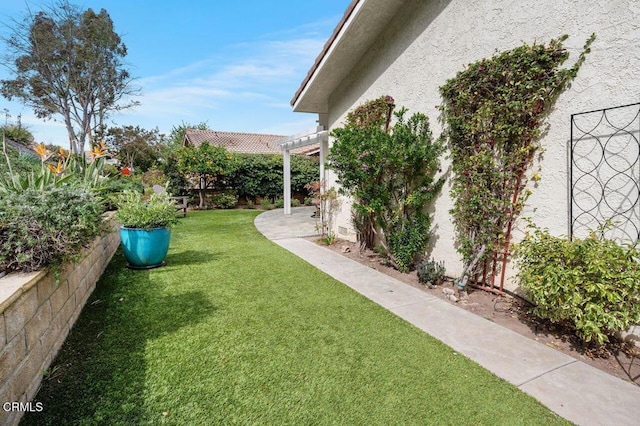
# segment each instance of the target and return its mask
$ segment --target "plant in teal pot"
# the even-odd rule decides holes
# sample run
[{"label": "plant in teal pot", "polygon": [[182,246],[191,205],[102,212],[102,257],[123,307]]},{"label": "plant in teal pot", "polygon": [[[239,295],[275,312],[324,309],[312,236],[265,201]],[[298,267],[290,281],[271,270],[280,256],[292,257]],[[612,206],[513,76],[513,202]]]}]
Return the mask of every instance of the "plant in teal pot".
[{"label": "plant in teal pot", "polygon": [[170,228],[177,222],[175,202],[166,195],[162,194],[153,194],[145,200],[139,192],[127,191],[120,195],[117,202],[116,220],[121,224],[120,233],[122,248],[130,269],[150,269],[165,265],[165,259],[169,248],[170,238]]}]

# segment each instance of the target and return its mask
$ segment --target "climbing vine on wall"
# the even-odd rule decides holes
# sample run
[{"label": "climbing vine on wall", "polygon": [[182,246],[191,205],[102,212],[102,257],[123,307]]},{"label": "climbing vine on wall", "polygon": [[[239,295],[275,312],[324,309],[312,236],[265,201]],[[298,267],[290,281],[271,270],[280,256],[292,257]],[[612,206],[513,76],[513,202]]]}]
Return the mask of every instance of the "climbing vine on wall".
[{"label": "climbing vine on wall", "polygon": [[[444,133],[451,156],[453,177],[451,195],[455,202],[451,213],[455,222],[457,248],[467,265],[485,247],[483,260],[493,262],[492,270],[495,274],[497,252],[507,252],[513,223],[522,209],[530,191],[526,186],[527,173],[540,149],[539,141],[545,118],[558,97],[576,76],[588,53],[596,35],[592,35],[586,42],[577,62],[571,68],[559,68],[569,57],[569,52],[562,46],[567,36],[552,40],[547,44],[524,45],[471,64],[439,88],[444,101],[440,107],[445,127]],[[540,177],[535,174],[531,178],[536,181]]]},{"label": "climbing vine on wall", "polygon": [[[347,116],[347,123],[344,128],[335,129],[331,134],[335,139],[329,158],[331,166],[335,169],[343,191],[354,198],[353,209],[354,224],[358,232],[359,241],[368,248],[373,248],[375,234],[384,251],[396,268],[402,271],[409,271],[425,250],[429,240],[431,219],[425,209],[441,189],[444,179],[434,178],[439,169],[439,159],[444,150],[442,143],[432,138],[427,117],[423,114],[417,113],[406,119],[407,110],[403,108],[394,113],[395,105],[391,96],[384,96],[359,106]],[[391,127],[391,118],[395,116],[395,123]]]}]

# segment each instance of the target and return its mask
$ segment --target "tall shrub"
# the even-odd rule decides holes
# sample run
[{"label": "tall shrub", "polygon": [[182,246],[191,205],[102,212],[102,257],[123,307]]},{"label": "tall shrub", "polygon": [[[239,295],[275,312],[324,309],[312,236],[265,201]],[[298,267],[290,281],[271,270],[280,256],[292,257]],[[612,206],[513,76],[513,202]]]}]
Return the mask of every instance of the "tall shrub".
[{"label": "tall shrub", "polygon": [[[283,174],[283,155],[257,154],[238,154],[238,166],[231,181],[231,186],[238,196],[255,201],[259,197],[274,199],[282,196],[284,183]],[[305,185],[318,179],[319,173],[319,163],[317,157],[309,157],[298,155],[291,155],[291,191],[306,193]]]},{"label": "tall shrub", "polygon": [[[444,182],[444,178],[434,178],[439,170],[439,160],[444,148],[439,141],[433,140],[427,117],[423,114],[417,113],[406,119],[407,110],[403,108],[394,113],[393,98],[385,96],[365,104],[350,114],[345,127],[336,129],[331,133],[335,140],[330,153],[330,164],[336,171],[343,192],[353,196],[354,217],[362,222],[355,224],[363,231],[368,225],[379,236],[378,240],[397,269],[405,272],[411,269],[426,249],[429,239],[431,220],[425,209],[438,193]],[[394,125],[390,126],[392,112],[396,120]],[[364,241],[365,245],[371,245],[372,241]]]},{"label": "tall shrub", "polygon": [[451,155],[453,177],[451,194],[455,204],[451,212],[455,224],[457,249],[467,264],[485,247],[483,260],[495,259],[498,252],[507,251],[513,222],[519,214],[530,191],[526,188],[527,172],[540,148],[541,128],[551,108],[559,96],[576,76],[595,37],[593,34],[587,41],[576,63],[571,68],[559,68],[570,57],[562,43],[568,36],[552,40],[547,44],[524,45],[471,64],[439,89],[444,101],[441,106],[442,117],[446,127],[444,133]]}]

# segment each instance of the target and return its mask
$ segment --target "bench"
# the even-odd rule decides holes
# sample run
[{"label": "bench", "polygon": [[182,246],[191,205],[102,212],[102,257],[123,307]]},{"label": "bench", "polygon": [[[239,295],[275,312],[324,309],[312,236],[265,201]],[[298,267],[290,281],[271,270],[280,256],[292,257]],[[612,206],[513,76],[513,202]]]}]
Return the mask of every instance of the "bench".
[{"label": "bench", "polygon": [[[183,217],[186,217],[187,213],[188,201],[189,196],[170,196],[169,198],[175,202],[177,211],[182,213]],[[153,185],[153,189],[155,193],[163,195],[167,193],[165,188],[159,185]]]}]

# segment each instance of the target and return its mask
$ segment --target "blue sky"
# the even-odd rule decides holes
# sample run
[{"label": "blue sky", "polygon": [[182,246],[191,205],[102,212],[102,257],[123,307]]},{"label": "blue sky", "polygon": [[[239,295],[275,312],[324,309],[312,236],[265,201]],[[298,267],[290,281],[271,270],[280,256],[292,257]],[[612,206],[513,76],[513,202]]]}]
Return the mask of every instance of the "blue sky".
[{"label": "blue sky", "polygon": [[[235,1],[197,0],[180,1],[158,0],[151,3],[143,0],[80,1],[71,2],[93,10],[107,9],[128,50],[127,66],[142,91],[139,107],[111,117],[114,125],[138,125],[147,129],[158,127],[161,132],[168,133],[174,125],[206,121],[210,128],[217,130],[291,135],[313,128],[317,117],[313,114],[293,113],[289,103],[310,67],[349,4],[351,0],[239,0]],[[0,111],[6,108],[11,116],[9,122],[15,124],[18,115],[39,141],[66,146],[68,142],[62,122],[36,120],[31,110],[15,100],[10,102],[0,96]],[[28,4],[33,12],[40,10],[43,3],[20,0],[1,0],[0,5],[0,22],[6,24],[26,13]],[[5,67],[0,67],[0,80],[10,77]],[[6,25],[0,28],[3,35],[7,34]],[[4,125],[4,112],[0,119]]]}]

